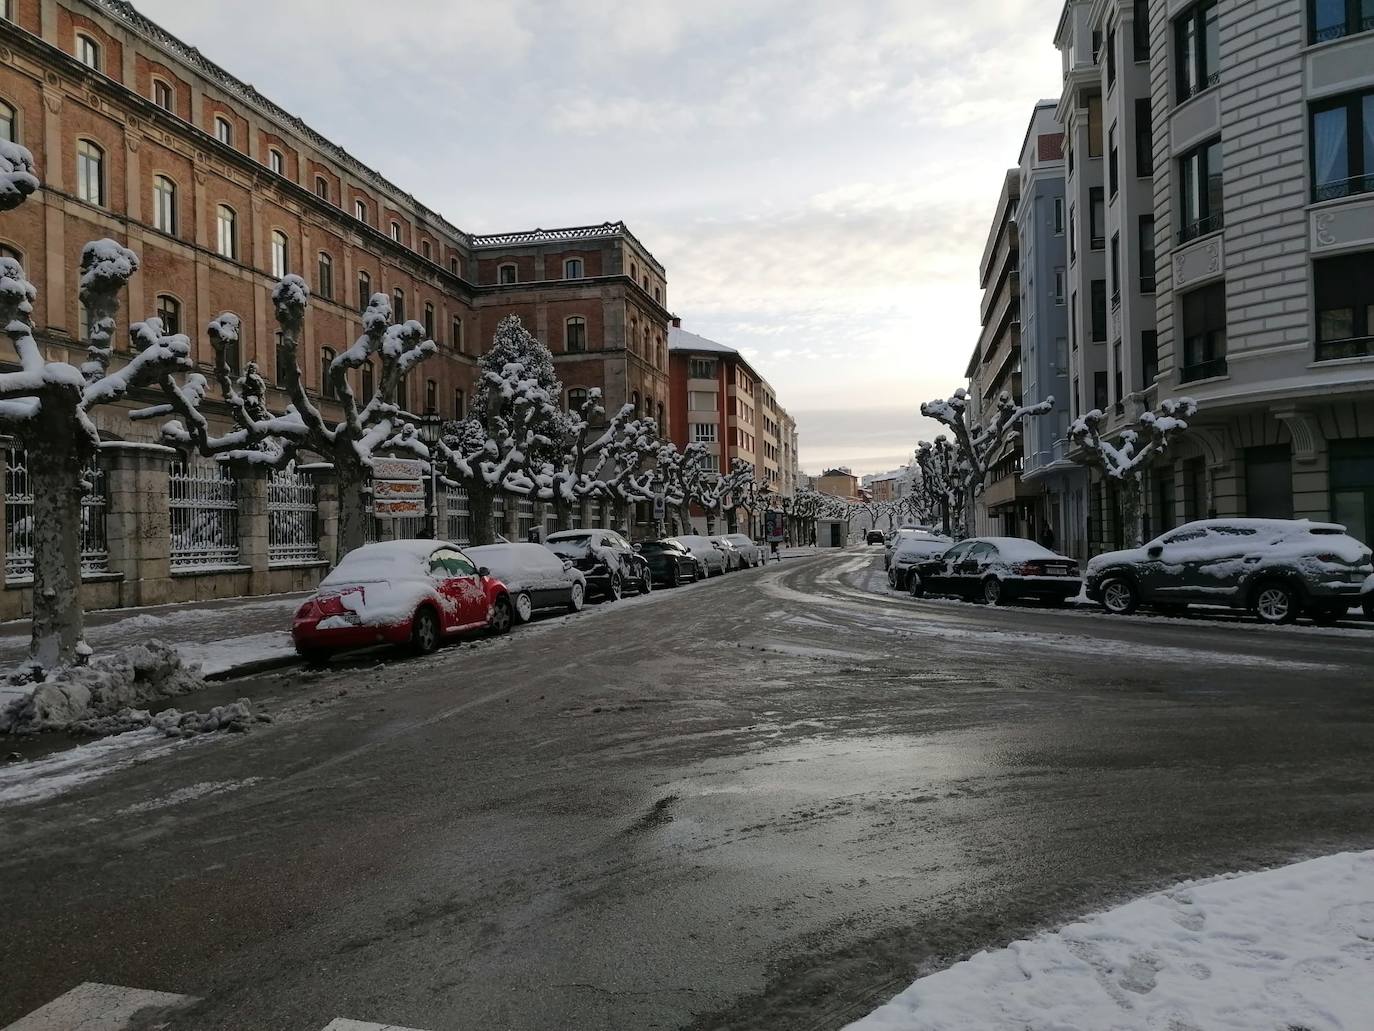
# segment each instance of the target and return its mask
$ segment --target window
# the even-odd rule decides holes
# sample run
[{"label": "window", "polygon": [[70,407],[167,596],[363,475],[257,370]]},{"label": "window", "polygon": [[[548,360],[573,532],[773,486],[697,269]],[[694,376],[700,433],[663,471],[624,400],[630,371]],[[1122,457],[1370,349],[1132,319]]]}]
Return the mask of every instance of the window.
[{"label": "window", "polygon": [[13,0],[0,0],[0,18],[11,21],[14,21],[13,4]]},{"label": "window", "polygon": [[1217,0],[1202,0],[1174,22],[1178,101],[1180,103],[1219,82],[1219,37]]},{"label": "window", "polygon": [[422,240],[421,245],[421,256],[427,261],[431,260],[432,256],[432,248],[430,242],[427,240]]},{"label": "window", "polygon": [[638,412],[641,404],[640,395],[638,391],[633,391],[631,397],[631,403],[635,411]]},{"label": "window", "polygon": [[268,159],[269,169],[275,174],[285,176],[285,164],[283,154],[278,150],[273,148],[268,151]]},{"label": "window", "polygon": [[711,392],[691,391],[688,395],[688,411],[713,412],[718,411],[717,394]]},{"label": "window", "polygon": [[429,415],[437,414],[437,382],[432,379],[426,380],[425,397],[425,410],[424,414]]},{"label": "window", "polygon": [[717,374],[717,366],[714,359],[694,358],[690,360],[689,369],[690,378],[697,379],[715,379]]},{"label": "window", "polygon": [[587,403],[589,396],[588,390],[582,388],[572,388],[567,391],[567,398],[568,410],[571,412],[580,412],[583,406]]},{"label": "window", "polygon": [[1152,110],[1150,98],[1142,98],[1135,101],[1135,127],[1136,173],[1138,177],[1148,177],[1153,175],[1154,168]]},{"label": "window", "polygon": [[463,389],[455,389],[453,399],[453,419],[461,421],[465,418],[464,412],[465,406],[465,398]]},{"label": "window", "polygon": [[238,255],[237,240],[236,213],[226,205],[220,205],[217,210],[217,251],[220,256],[236,261]]},{"label": "window", "polygon": [[1133,57],[1136,62],[1148,61],[1150,57],[1150,41],[1149,4],[1148,0],[1133,0]]},{"label": "window", "polygon": [[1123,400],[1123,375],[1121,343],[1118,339],[1113,345],[1114,392],[1112,399],[1118,406]]},{"label": "window", "polygon": [[365,271],[359,271],[357,277],[357,295],[358,311],[365,312],[371,299],[371,284],[369,274]]},{"label": "window", "polygon": [[1313,170],[1313,200],[1322,201],[1374,191],[1374,89],[1314,104],[1311,113],[1311,162]]},{"label": "window", "polygon": [[1374,0],[1309,0],[1309,41],[1315,44],[1374,29]]},{"label": "window", "polygon": [[713,423],[695,423],[691,425],[692,435],[693,442],[711,443],[716,443],[718,439],[717,433],[718,429],[717,425]]},{"label": "window", "polygon": [[426,339],[432,340],[434,335],[435,319],[435,312],[434,305],[426,301],[424,309],[424,319],[425,335]]},{"label": "window", "polygon": [[368,223],[368,210],[366,202],[359,200],[355,200],[354,211],[356,219],[364,223]]},{"label": "window", "polygon": [[168,234],[175,234],[177,218],[176,203],[176,186],[169,178],[159,175],[154,178],[153,193],[153,224],[155,229]]},{"label": "window", "polygon": [[460,318],[453,318],[451,325],[451,344],[454,349],[461,352],[463,347],[462,322]]},{"label": "window", "polygon": [[83,34],[78,34],[76,38],[76,57],[84,65],[98,72],[102,70],[102,53],[100,45],[91,37]]},{"label": "window", "polygon": [[1119,189],[1118,158],[1118,150],[1116,136],[1117,128],[1114,124],[1109,130],[1108,139],[1108,173],[1110,192],[1110,196],[1115,197]]},{"label": "window", "polygon": [[330,194],[328,180],[322,176],[315,176],[315,192],[317,196],[328,201]]},{"label": "window", "polygon": [[1109,90],[1114,86],[1116,79],[1116,33],[1115,24],[1108,29],[1106,40],[1107,81]]},{"label": "window", "polygon": [[80,200],[99,206],[105,206],[104,172],[104,151],[98,146],[89,140],[79,140],[77,150],[77,194]]},{"label": "window", "polygon": [[1090,198],[1090,248],[1095,249],[1102,249],[1105,245],[1105,207],[1103,189],[1099,187],[1094,187],[1089,190]]},{"label": "window", "polygon": [[1057,305],[1063,305],[1065,302],[1066,280],[1065,271],[1062,267],[1054,269],[1054,300]]},{"label": "window", "polygon": [[460,276],[460,263],[458,257],[455,256],[450,258],[450,264],[449,262],[450,272],[455,276]]},{"label": "window", "polygon": [[1102,102],[1100,96],[1090,98],[1088,108],[1089,158],[1100,158],[1103,154]]},{"label": "window", "polygon": [[1065,228],[1065,203],[1063,197],[1055,197],[1053,200],[1052,217],[1053,231],[1055,235],[1063,235]]},{"label": "window", "polygon": [[638,272],[637,265],[632,262],[630,268],[630,279],[633,281],[638,278]]},{"label": "window", "polygon": [[332,299],[333,295],[332,270],[332,258],[326,253],[320,252],[318,256],[318,267],[316,291],[319,296],[325,299]]},{"label": "window", "polygon": [[361,366],[360,380],[361,386],[361,400],[364,405],[372,400],[375,394],[375,389],[373,368],[370,359]]},{"label": "window", "polygon": [[1110,254],[1110,269],[1112,300],[1113,306],[1119,305],[1120,301],[1120,233],[1115,233],[1112,238]]},{"label": "window", "polygon": [[1226,309],[1225,282],[1219,282],[1183,295],[1183,365],[1180,379],[1185,382],[1225,375],[1227,370]]},{"label": "window", "polygon": [[400,242],[402,238],[401,233],[401,228],[398,222],[392,221],[390,224],[390,236],[393,241]]},{"label": "window", "polygon": [[285,234],[279,230],[274,230],[271,235],[271,274],[278,279],[287,275],[289,271],[289,247],[288,240]]},{"label": "window", "polygon": [[1223,225],[1222,156],[1220,139],[1201,145],[1180,158],[1180,242],[1185,243],[1202,235],[1219,230]]},{"label": "window", "polygon": [[17,123],[17,113],[15,108],[0,100],[0,140],[16,143],[18,142]]},{"label": "window", "polygon": [[155,105],[160,108],[169,112],[174,111],[174,95],[172,87],[164,81],[159,79],[153,79],[152,99]]},{"label": "window", "polygon": [[0,258],[9,259],[22,266],[23,262],[23,254],[18,250],[5,244],[0,244]]},{"label": "window", "polygon": [[1158,354],[1157,331],[1150,330],[1141,332],[1141,348],[1143,387],[1147,388],[1151,386],[1158,374]]},{"label": "window", "polygon": [[161,322],[164,335],[171,336],[182,332],[181,306],[179,301],[169,295],[158,295],[156,302],[156,308],[157,316]]},{"label": "window", "polygon": [[1070,344],[1072,349],[1076,351],[1078,346],[1078,324],[1079,312],[1078,293],[1075,291],[1071,293],[1070,302],[1070,317],[1069,324]]},{"label": "window", "polygon": [[214,134],[221,143],[232,146],[233,142],[233,129],[232,125],[228,120],[221,116],[216,116],[214,120]]},{"label": "window", "polygon": [[321,393],[325,399],[335,399],[336,392],[331,370],[332,365],[335,358],[335,353],[331,348],[323,347],[321,353],[321,367],[320,371]]},{"label": "window", "polygon": [[1091,339],[1095,342],[1105,342],[1107,335],[1106,281],[1102,280],[1092,280],[1091,285],[1091,303],[1092,335]]},{"label": "window", "polygon": [[1094,408],[1103,411],[1109,407],[1108,382],[1108,374],[1106,370],[1096,370],[1094,374]]},{"label": "window", "polygon": [[498,270],[498,283],[504,285],[515,284],[517,281],[517,266],[511,262],[500,266]]},{"label": "window", "polygon": [[586,348],[586,326],[585,319],[575,316],[567,319],[565,325],[565,350],[569,353],[583,353]]},{"label": "window", "polygon": [[1138,220],[1138,250],[1140,289],[1143,294],[1154,294],[1156,289],[1155,268],[1155,219],[1153,215],[1141,215]]},{"label": "window", "polygon": [[1068,237],[1069,259],[1071,264],[1076,261],[1076,208],[1070,207],[1068,215]]},{"label": "window", "polygon": [[280,387],[287,385],[287,370],[294,365],[294,356],[289,353],[287,348],[284,334],[281,330],[277,330],[274,335],[275,341],[275,354],[276,384]]},{"label": "window", "polygon": [[395,287],[393,295],[393,319],[396,324],[405,322],[405,295],[403,290]]},{"label": "window", "polygon": [[1318,361],[1374,355],[1374,252],[1363,252],[1314,261],[1314,271],[1317,330],[1316,357]]},{"label": "window", "polygon": [[579,279],[584,277],[584,267],[582,259],[578,258],[565,259],[564,266],[564,279]]}]

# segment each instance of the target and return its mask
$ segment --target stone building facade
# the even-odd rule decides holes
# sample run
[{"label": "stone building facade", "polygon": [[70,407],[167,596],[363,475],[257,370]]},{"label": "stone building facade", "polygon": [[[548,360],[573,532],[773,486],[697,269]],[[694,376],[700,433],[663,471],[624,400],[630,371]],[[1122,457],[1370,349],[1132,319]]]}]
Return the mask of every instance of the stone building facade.
[{"label": "stone building facade", "polygon": [[[623,223],[489,235],[468,234],[120,0],[6,0],[0,21],[0,134],[33,152],[44,188],[24,205],[0,218],[0,253],[18,258],[40,292],[33,323],[50,358],[81,363],[86,332],[75,281],[83,245],[107,236],[138,252],[142,264],[124,299],[120,328],[152,315],[191,337],[197,367],[207,372],[214,357],[201,327],[222,311],[236,312],[245,328],[237,363],[255,362],[270,385],[281,381],[269,293],[280,274],[299,273],[313,289],[301,350],[302,378],[328,416],[338,412],[323,391],[323,368],[361,333],[360,313],[372,294],[385,293],[398,314],[422,322],[440,351],[410,373],[401,399],[414,414],[446,419],[466,415],[476,379],[476,363],[502,317],[515,313],[550,348],[571,404],[592,387],[602,390],[609,411],[631,402],[666,431],[669,414],[666,270]],[[156,426],[131,422],[113,405],[97,416],[106,440],[153,441]],[[204,407],[213,422],[227,426],[227,411],[212,397]],[[369,391],[370,370],[362,369],[354,392]],[[280,411],[286,396],[274,388],[267,401]]]}]

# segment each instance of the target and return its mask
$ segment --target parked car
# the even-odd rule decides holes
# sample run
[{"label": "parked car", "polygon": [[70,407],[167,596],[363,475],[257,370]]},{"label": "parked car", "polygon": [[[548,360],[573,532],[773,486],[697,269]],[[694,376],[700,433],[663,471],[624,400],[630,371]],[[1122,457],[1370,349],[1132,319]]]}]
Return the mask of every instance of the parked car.
[{"label": "parked car", "polygon": [[950,595],[997,605],[1025,598],[1061,603],[1079,592],[1082,583],[1075,560],[1055,553],[1032,541],[1005,537],[969,538],[947,549],[938,557],[917,564],[906,574],[912,596],[930,594]]},{"label": "parked car", "polygon": [[767,560],[767,552],[764,546],[752,540],[748,535],[741,533],[723,535],[725,539],[741,554],[746,566],[755,567],[763,565]]},{"label": "parked car", "polygon": [[1366,618],[1374,620],[1374,574],[1371,574],[1365,581],[1361,593],[1361,607]]},{"label": "parked car", "polygon": [[1096,556],[1088,563],[1086,593],[1113,614],[1129,614],[1142,605],[1177,611],[1192,603],[1218,604],[1251,611],[1267,624],[1291,623],[1301,612],[1320,622],[1332,622],[1361,601],[1362,585],[1373,570],[1370,549],[1347,534],[1344,526],[1296,519],[1204,519],[1170,530],[1141,547]]},{"label": "parked car", "polygon": [[674,539],[684,547],[704,565],[708,576],[721,575],[727,571],[727,557],[725,552],[709,538],[702,535],[680,535]]},{"label": "parked car", "polygon": [[604,600],[619,600],[627,589],[647,594],[653,587],[648,564],[618,532],[606,529],[561,530],[548,536],[544,546],[560,557],[567,560],[585,576],[588,589]]},{"label": "parked car", "polygon": [[930,528],[921,526],[904,526],[899,528],[886,538],[884,548],[884,570],[890,569],[896,549],[902,540],[914,536],[924,539],[936,538],[946,542],[946,546],[953,543],[951,539]]},{"label": "parked car", "polygon": [[886,537],[881,530],[872,529],[867,532],[865,540],[866,545],[872,545],[877,544],[882,545],[886,545]]},{"label": "parked car", "polygon": [[939,557],[949,550],[953,543],[950,538],[938,534],[914,530],[900,530],[894,540],[895,548],[888,570],[889,583],[895,590],[908,590],[910,586],[910,573],[919,564]]},{"label": "parked car", "polygon": [[569,560],[560,557],[541,545],[530,543],[504,543],[467,548],[466,555],[480,566],[488,568],[492,576],[504,583],[512,600],[514,618],[520,623],[529,622],[536,611],[556,608],[576,612],[583,608],[586,594],[586,578]]},{"label": "parked car", "polygon": [[299,607],[293,619],[292,636],[297,653],[309,659],[319,659],[332,652],[382,644],[409,645],[422,654],[435,651],[446,636],[475,629],[489,629],[499,634],[511,629],[514,608],[505,585],[453,544],[435,540],[399,540],[369,544],[348,553],[320,583],[319,589]]},{"label": "parked car", "polygon": [[635,545],[635,549],[647,562],[654,581],[675,588],[685,582],[693,582],[705,576],[702,564],[676,539],[668,538],[660,540],[648,540]]},{"label": "parked car", "polygon": [[729,572],[743,569],[746,564],[744,557],[735,546],[726,536],[716,535],[707,538],[713,545],[722,551],[726,558],[726,571]]}]

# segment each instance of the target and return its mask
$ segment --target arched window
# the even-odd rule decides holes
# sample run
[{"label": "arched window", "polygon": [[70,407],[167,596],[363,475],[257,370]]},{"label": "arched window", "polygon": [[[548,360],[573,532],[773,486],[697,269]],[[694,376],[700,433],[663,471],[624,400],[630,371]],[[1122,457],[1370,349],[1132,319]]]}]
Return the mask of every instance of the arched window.
[{"label": "arched window", "polygon": [[214,120],[214,133],[217,139],[223,144],[232,146],[233,142],[233,127],[229,120],[221,116],[216,116]]},{"label": "arched window", "polygon": [[400,288],[395,288],[393,295],[393,319],[395,323],[403,323],[405,320],[405,292]]},{"label": "arched window", "polygon": [[429,415],[437,414],[437,382],[432,379],[426,380],[425,399],[425,409],[424,414]]},{"label": "arched window", "polygon": [[451,343],[453,348],[461,353],[463,345],[463,325],[461,319],[455,317],[452,319],[451,328]]},{"label": "arched window", "polygon": [[154,178],[153,191],[153,224],[155,229],[168,234],[175,235],[177,227],[176,186],[167,176],[159,175]]},{"label": "arched window", "polygon": [[316,176],[315,181],[315,191],[318,197],[328,200],[330,195],[329,184],[326,178],[322,176]]},{"label": "arched window", "polygon": [[362,312],[366,311],[371,298],[371,286],[369,274],[365,271],[359,271],[357,278],[358,304],[358,310]]},{"label": "arched window", "polygon": [[515,284],[518,280],[518,273],[517,266],[513,263],[506,263],[499,266],[498,273],[498,283],[504,285]]},{"label": "arched window", "polygon": [[583,353],[586,348],[586,324],[585,319],[579,316],[574,316],[567,319],[565,325],[565,351],[569,353]]},{"label": "arched window", "polygon": [[153,79],[152,98],[155,105],[170,113],[174,111],[174,92],[171,85],[160,79]]},{"label": "arched window", "polygon": [[332,299],[333,295],[332,268],[332,258],[326,253],[320,252],[318,256],[318,271],[316,287],[317,294],[325,299]]},{"label": "arched window", "polygon": [[450,270],[453,275],[458,276],[460,275],[460,265],[458,257],[454,256],[450,260]]},{"label": "arched window", "polygon": [[637,346],[638,332],[638,327],[637,320],[632,318],[630,324],[627,340],[628,346],[631,352],[634,353]]},{"label": "arched window", "polygon": [[222,354],[224,362],[230,371],[236,374],[239,370],[240,364],[240,345],[238,341],[234,340],[223,345]]},{"label": "arched window", "polygon": [[355,217],[360,221],[367,223],[368,219],[368,210],[366,202],[361,200],[355,200]]},{"label": "arched window", "polygon": [[632,262],[630,268],[630,277],[632,281],[638,279],[638,272],[637,265]]},{"label": "arched window", "polygon": [[421,243],[421,254],[426,261],[431,260],[432,252],[432,248],[430,242],[424,239]]},{"label": "arched window", "polygon": [[18,124],[16,108],[0,100],[0,140],[16,143],[18,142]]},{"label": "arched window", "polygon": [[570,388],[567,392],[567,400],[568,410],[575,413],[580,411],[587,401],[589,396],[588,391],[584,388]]},{"label": "arched window", "polygon": [[393,220],[390,224],[390,234],[393,241],[400,242],[401,240],[401,228],[399,223]]},{"label": "arched window", "polygon": [[284,156],[280,151],[274,148],[270,148],[268,154],[268,162],[270,171],[278,175],[285,175],[285,169]]},{"label": "arched window", "polygon": [[76,38],[76,57],[83,64],[96,71],[102,71],[102,53],[101,46],[91,37],[85,34],[78,34]]},{"label": "arched window", "polygon": [[334,399],[336,395],[334,384],[331,374],[331,367],[335,357],[335,351],[328,347],[324,347],[321,352],[321,395],[327,399]]},{"label": "arched window", "polygon": [[156,307],[157,316],[162,324],[164,334],[169,336],[182,332],[181,303],[172,297],[167,295],[158,295]]},{"label": "arched window", "polygon": [[274,277],[281,278],[289,274],[289,244],[286,234],[279,230],[274,230],[271,236],[271,272]]},{"label": "arched window", "polygon": [[646,358],[653,359],[653,353],[650,349],[650,326],[646,323],[642,329],[642,353]]},{"label": "arched window", "polygon": [[12,260],[21,265],[23,264],[23,255],[21,251],[7,245],[0,244],[0,258],[7,258]]},{"label": "arched window", "polygon": [[584,277],[584,267],[582,259],[578,258],[570,258],[565,260],[564,265],[564,279],[579,279]]},{"label": "arched window", "polygon": [[237,223],[236,214],[229,206],[219,204],[217,214],[217,249],[220,256],[233,260],[237,260],[238,253],[237,240]]},{"label": "arched window", "polygon": [[643,276],[642,284],[643,288],[647,294],[649,288],[649,279],[647,275]]},{"label": "arched window", "polygon": [[640,395],[638,391],[632,392],[631,402],[634,409],[637,413],[640,407]]},{"label": "arched window", "polygon": [[454,420],[463,420],[465,417],[464,413],[465,405],[465,398],[463,389],[456,389],[454,393],[453,416]]},{"label": "arched window", "polygon": [[424,309],[424,317],[425,335],[426,339],[433,339],[435,328],[435,312],[434,305],[426,301]]},{"label": "arched window", "polygon": [[105,206],[104,152],[99,146],[87,139],[78,141],[77,154],[77,194],[80,200],[94,205]]},{"label": "arched window", "polygon": [[373,368],[370,359],[361,366],[361,391],[360,402],[365,405],[373,399],[375,392]]},{"label": "arched window", "polygon": [[653,291],[654,297],[656,303],[661,303],[661,292],[659,287],[655,286]]}]

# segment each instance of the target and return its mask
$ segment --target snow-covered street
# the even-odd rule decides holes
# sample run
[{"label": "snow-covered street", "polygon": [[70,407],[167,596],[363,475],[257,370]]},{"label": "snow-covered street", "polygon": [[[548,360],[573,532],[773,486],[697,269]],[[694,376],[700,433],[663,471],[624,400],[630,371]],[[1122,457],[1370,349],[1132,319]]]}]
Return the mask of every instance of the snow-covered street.
[{"label": "snow-covered street", "polygon": [[[89,983],[174,995],[188,1007],[177,1027],[318,1029],[349,1013],[413,1028],[843,1028],[918,985],[978,983],[978,1001],[1025,1017],[1020,1028],[1218,1027],[1206,1006],[1264,982],[1292,1025],[1319,1031],[1353,1028],[1340,993],[1368,959],[1368,858],[1301,861],[1374,847],[1367,629],[1284,628],[917,600],[887,589],[877,548],[805,556],[451,646],[425,658],[378,657],[308,673],[293,668],[215,687],[262,701],[276,719],[247,733],[170,745],[150,735],[54,762],[51,778],[14,778],[1,833],[0,1028]],[[995,1027],[981,1011],[944,1024],[913,1023],[909,1005],[890,1027]],[[1276,873],[1178,888],[1186,881],[1271,868]],[[1035,1011],[1040,982],[1063,1010]],[[1015,959],[1034,977],[1017,988]]]}]

